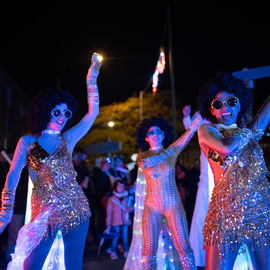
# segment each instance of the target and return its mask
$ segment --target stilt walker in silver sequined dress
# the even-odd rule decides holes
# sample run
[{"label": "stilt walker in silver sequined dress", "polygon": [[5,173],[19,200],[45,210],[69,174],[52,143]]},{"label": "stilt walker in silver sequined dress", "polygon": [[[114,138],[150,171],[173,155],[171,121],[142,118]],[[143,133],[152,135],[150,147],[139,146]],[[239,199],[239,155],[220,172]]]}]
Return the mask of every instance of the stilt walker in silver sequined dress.
[{"label": "stilt walker in silver sequined dress", "polygon": [[199,102],[201,115],[213,123],[200,126],[198,133],[200,146],[208,160],[213,171],[215,184],[203,231],[204,239],[204,246],[206,250],[206,270],[228,270],[233,268],[237,254],[249,250],[253,269],[270,269],[270,186],[266,177],[268,172],[266,167],[262,150],[259,144],[259,140],[270,122],[270,96],[265,102],[255,118],[244,128],[237,127],[237,123],[251,107],[253,101],[251,91],[244,82],[227,73],[218,73],[215,77],[211,78],[200,90]]},{"label": "stilt walker in silver sequined dress", "polygon": [[[50,90],[42,92],[34,99],[30,120],[31,135],[21,137],[17,145],[2,194],[0,216],[0,234],[12,218],[15,193],[22,169],[27,165],[33,184],[33,190],[31,200],[31,207],[32,213],[31,222],[22,227],[18,234],[15,250],[7,269],[14,270],[30,269],[81,270],[84,246],[89,224],[90,212],[88,201],[76,180],[76,174],[72,161],[72,152],[77,142],[88,132],[99,112],[99,98],[97,82],[101,61],[98,55],[94,54],[86,79],[87,85],[88,111],[78,124],[64,132],[64,128],[72,116],[75,100],[67,91],[63,90],[54,91]],[[64,245],[54,245],[60,237]]]},{"label": "stilt walker in silver sequined dress", "polygon": [[142,171],[144,175],[146,183],[146,191],[142,221],[143,243],[142,257],[143,261],[143,269],[156,269],[157,261],[156,257],[158,246],[158,241],[162,225],[164,219],[170,233],[174,245],[179,255],[180,260],[174,262],[176,269],[181,269],[181,264],[184,269],[196,269],[194,262],[194,256],[188,240],[188,231],[185,213],[175,182],[175,165],[176,159],[179,154],[186,146],[196,131],[200,123],[201,119],[195,119],[189,129],[175,142],[167,148],[163,148],[168,146],[169,126],[166,120],[153,117],[153,118],[143,120],[141,124],[137,129],[138,143],[142,151],[138,157],[138,166]]}]

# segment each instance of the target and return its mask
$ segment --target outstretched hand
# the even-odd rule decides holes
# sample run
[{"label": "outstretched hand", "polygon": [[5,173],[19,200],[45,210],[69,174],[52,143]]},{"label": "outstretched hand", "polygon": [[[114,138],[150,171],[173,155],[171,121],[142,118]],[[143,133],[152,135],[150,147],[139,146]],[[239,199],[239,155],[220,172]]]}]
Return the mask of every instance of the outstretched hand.
[{"label": "outstretched hand", "polygon": [[97,83],[97,78],[99,74],[99,70],[101,66],[102,61],[102,57],[96,53],[93,53],[91,61],[91,64],[86,77],[86,82],[88,93],[88,103],[91,104],[99,104],[99,97]]},{"label": "outstretched hand", "polygon": [[182,111],[184,116],[184,117],[188,117],[190,115],[191,111],[191,106],[190,105],[186,105],[183,109]]},{"label": "outstretched hand", "polygon": [[196,112],[193,117],[194,119],[191,124],[190,127],[192,129],[196,132],[199,127],[201,125],[208,122],[209,121],[207,121],[204,119],[202,117],[199,112]]},{"label": "outstretched hand", "polygon": [[98,74],[102,63],[102,56],[96,53],[93,53],[91,61],[90,70],[91,68],[93,72]]}]

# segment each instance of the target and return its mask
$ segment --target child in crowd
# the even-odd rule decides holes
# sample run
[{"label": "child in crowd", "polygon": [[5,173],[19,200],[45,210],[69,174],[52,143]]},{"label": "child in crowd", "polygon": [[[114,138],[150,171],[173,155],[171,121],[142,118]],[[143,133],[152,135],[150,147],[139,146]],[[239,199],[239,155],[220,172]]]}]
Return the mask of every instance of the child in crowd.
[{"label": "child in crowd", "polygon": [[113,231],[118,234],[112,240],[111,254],[110,256],[112,260],[118,259],[117,250],[117,244],[119,236],[121,236],[124,252],[124,257],[126,257],[128,253],[128,229],[131,224],[131,219],[129,213],[133,212],[133,198],[128,192],[124,181],[120,179],[117,179],[114,185],[113,195],[108,199],[107,206],[106,227],[106,232],[109,233]]}]

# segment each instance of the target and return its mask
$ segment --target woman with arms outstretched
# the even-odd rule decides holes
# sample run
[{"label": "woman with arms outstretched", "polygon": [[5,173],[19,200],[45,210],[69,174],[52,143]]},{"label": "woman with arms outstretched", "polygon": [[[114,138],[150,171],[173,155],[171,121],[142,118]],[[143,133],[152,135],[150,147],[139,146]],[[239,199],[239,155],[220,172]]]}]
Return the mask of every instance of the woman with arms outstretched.
[{"label": "woman with arms outstretched", "polygon": [[[161,118],[153,117],[149,119],[144,119],[137,128],[137,143],[142,151],[138,157],[139,174],[142,170],[146,183],[144,204],[141,221],[136,212],[134,219],[135,227],[130,251],[127,260],[125,269],[162,269],[167,268],[173,259],[173,269],[196,269],[194,262],[194,256],[188,240],[188,230],[185,212],[181,200],[175,181],[175,163],[178,156],[192,138],[201,122],[201,118],[196,118],[193,122],[188,130],[177,140],[174,143],[170,144],[172,132],[172,128],[166,120]],[[167,250],[162,256],[168,253],[172,247],[172,242],[176,250],[177,256],[169,256],[170,260],[162,264],[162,268],[158,264],[160,259],[157,255],[160,248]],[[138,229],[142,228],[142,249],[138,245],[140,242]],[[165,241],[160,246],[159,241],[161,231],[163,231]],[[139,201],[144,194],[139,194],[136,197],[135,205],[139,203]],[[137,255],[135,254],[142,251],[141,264]],[[139,181],[136,187],[136,195],[139,192],[138,187]],[[140,221],[142,226],[137,226]],[[140,212],[142,210],[136,209]]]},{"label": "woman with arms outstretched", "polygon": [[16,188],[20,177],[21,172],[25,165],[28,166],[30,176],[33,183],[33,188],[31,200],[31,222],[23,227],[19,232],[15,252],[12,256],[12,261],[8,264],[8,269],[42,269],[48,254],[55,239],[59,234],[63,236],[64,248],[64,262],[55,260],[53,269],[59,269],[61,265],[70,270],[82,269],[82,262],[84,246],[89,224],[90,212],[88,202],[81,188],[76,181],[76,174],[72,161],[72,152],[77,142],[88,132],[99,112],[99,99],[97,83],[97,79],[101,62],[97,54],[93,54],[92,62],[87,75],[88,107],[88,111],[78,124],[64,132],[62,131],[71,117],[74,110],[75,100],[67,91],[62,90],[41,92],[34,100],[30,115],[31,135],[21,137],[17,145],[10,169],[6,179],[5,186],[2,192],[0,218],[0,233],[11,220],[12,215]]},{"label": "woman with arms outstretched", "polygon": [[203,231],[204,237],[204,246],[206,250],[206,269],[211,270],[232,270],[238,253],[248,248],[254,269],[270,269],[270,186],[266,177],[268,172],[266,167],[262,150],[259,144],[259,140],[270,122],[270,96],[265,102],[255,118],[248,124],[246,128],[242,128],[237,125],[240,120],[251,107],[253,99],[251,89],[247,88],[244,82],[227,73],[220,73],[211,78],[200,90],[199,102],[201,115],[212,123],[200,126],[198,131],[199,143],[213,171],[215,184]]}]

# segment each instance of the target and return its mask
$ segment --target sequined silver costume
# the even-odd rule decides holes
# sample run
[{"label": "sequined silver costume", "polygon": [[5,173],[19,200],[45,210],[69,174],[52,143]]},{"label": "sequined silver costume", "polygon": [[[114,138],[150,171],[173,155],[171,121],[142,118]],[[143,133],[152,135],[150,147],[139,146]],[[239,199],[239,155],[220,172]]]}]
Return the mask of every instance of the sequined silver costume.
[{"label": "sequined silver costume", "polygon": [[76,227],[81,223],[90,218],[90,211],[88,201],[76,180],[76,174],[68,148],[63,137],[62,141],[56,151],[50,155],[36,142],[32,144],[28,152],[27,159],[27,165],[37,173],[37,176],[34,182],[34,187],[32,193],[31,203],[32,213],[31,222],[36,216],[52,207],[48,222],[51,233],[54,234],[60,229],[63,235]]},{"label": "sequined silver costume", "polygon": [[[74,169],[71,157],[65,140],[62,137],[62,141],[56,150],[50,155],[36,142],[30,145],[27,155],[27,164],[30,170],[36,175],[32,194],[31,203],[32,213],[31,222],[22,227],[18,235],[15,252],[12,256],[12,260],[9,264],[7,269],[23,269],[24,262],[41,241],[48,238],[48,236],[56,238],[56,241],[60,241],[57,236],[60,232],[60,235],[64,235],[87,221],[90,217],[90,212],[87,199],[84,194],[81,188],[76,181],[76,173]],[[64,262],[60,259],[63,255],[59,243],[61,242],[56,242],[57,248],[54,248],[52,254],[53,261],[46,260],[47,264],[51,264],[52,269],[65,269],[60,267]]]},{"label": "sequined silver costume", "polygon": [[138,165],[143,171],[146,181],[146,191],[144,208],[142,220],[143,240],[143,251],[144,269],[156,269],[156,255],[158,247],[158,241],[162,224],[164,218],[169,229],[175,247],[179,255],[183,269],[195,269],[193,253],[188,240],[188,230],[185,212],[181,200],[180,196],[175,183],[175,165],[176,159],[182,148],[172,145],[166,149],[163,149],[157,153],[151,150],[141,153],[138,158]]},{"label": "sequined silver costume", "polygon": [[[262,150],[258,142],[260,138],[260,134],[253,130],[251,130],[253,137],[241,150],[228,156],[224,157],[208,149],[208,158],[220,163],[224,170],[213,191],[211,200],[203,231],[204,237],[204,247],[212,245],[216,245],[218,249],[219,260],[223,261],[224,257],[230,256],[230,252],[236,253],[240,247],[248,241],[252,243],[252,249],[257,250],[270,244],[270,186],[266,177],[267,171]],[[220,129],[220,133],[224,136],[223,137],[240,134],[241,128],[228,130]]]}]

